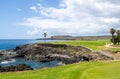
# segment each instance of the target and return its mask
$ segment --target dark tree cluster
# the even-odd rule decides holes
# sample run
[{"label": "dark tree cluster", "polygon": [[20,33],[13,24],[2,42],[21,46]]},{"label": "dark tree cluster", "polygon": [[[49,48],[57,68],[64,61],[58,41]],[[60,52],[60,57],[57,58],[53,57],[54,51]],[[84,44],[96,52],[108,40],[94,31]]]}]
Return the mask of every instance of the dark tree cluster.
[{"label": "dark tree cluster", "polygon": [[120,42],[120,30],[117,30],[113,28],[112,29],[111,27],[110,32],[112,36],[111,41],[114,45],[118,44],[119,46]]}]

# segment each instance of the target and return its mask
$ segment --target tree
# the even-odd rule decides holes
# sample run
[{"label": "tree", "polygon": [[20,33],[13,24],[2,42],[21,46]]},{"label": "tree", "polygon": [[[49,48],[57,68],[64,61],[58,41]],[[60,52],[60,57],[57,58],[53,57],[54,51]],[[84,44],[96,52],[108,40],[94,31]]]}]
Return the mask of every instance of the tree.
[{"label": "tree", "polygon": [[115,37],[114,35],[116,31],[113,27],[112,29],[111,27],[110,32],[112,36],[111,42],[114,44],[115,44],[115,39],[114,41]]},{"label": "tree", "polygon": [[[115,45],[116,44],[118,44],[119,46],[120,40],[120,30],[118,30],[116,31],[113,27],[112,29],[111,27],[110,32],[112,36],[111,42]],[[115,34],[117,35],[114,35]]]},{"label": "tree", "polygon": [[120,39],[120,30],[118,30],[116,31],[117,35],[117,41],[119,45]]},{"label": "tree", "polygon": [[43,34],[44,38],[44,42],[46,42],[47,33],[45,31]]}]

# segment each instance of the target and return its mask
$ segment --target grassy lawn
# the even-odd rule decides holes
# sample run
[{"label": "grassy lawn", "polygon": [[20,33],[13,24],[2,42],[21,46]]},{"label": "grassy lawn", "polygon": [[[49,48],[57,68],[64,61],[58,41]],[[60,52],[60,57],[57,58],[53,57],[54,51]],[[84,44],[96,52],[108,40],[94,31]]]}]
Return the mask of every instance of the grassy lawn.
[{"label": "grassy lawn", "polygon": [[109,41],[111,40],[99,40],[87,41],[81,40],[83,41],[79,40],[73,40],[71,41],[65,41],[57,42],[53,42],[53,44],[64,44],[76,46],[84,46],[89,48],[93,50],[110,50],[114,52],[119,51],[120,49],[120,48],[106,48],[105,45],[111,42]]},{"label": "grassy lawn", "polygon": [[116,61],[112,62],[98,62],[78,63],[64,66],[60,66],[58,67],[39,70],[32,71],[18,72],[4,73],[0,73],[0,79],[120,79],[120,61]]},{"label": "grassy lawn", "polygon": [[119,69],[120,62],[113,62],[111,63],[99,66],[97,66],[93,68],[91,68],[85,71],[82,76],[81,79],[92,79],[90,78],[95,79],[120,79],[120,75],[117,74],[120,74],[120,67]]}]

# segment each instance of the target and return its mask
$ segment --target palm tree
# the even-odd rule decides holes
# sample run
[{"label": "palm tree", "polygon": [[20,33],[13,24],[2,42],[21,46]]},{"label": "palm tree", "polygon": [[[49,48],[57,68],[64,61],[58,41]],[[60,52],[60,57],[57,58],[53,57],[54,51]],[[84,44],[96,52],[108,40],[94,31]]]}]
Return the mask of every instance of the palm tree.
[{"label": "palm tree", "polygon": [[112,35],[113,37],[116,31],[113,27],[112,29],[111,27],[110,32]]},{"label": "palm tree", "polygon": [[111,41],[113,42],[114,45],[115,43],[115,39],[114,41],[115,37],[114,35],[116,31],[113,27],[112,29],[111,27],[110,32],[112,36],[112,37]]},{"label": "palm tree", "polygon": [[43,34],[44,38],[44,42],[46,42],[47,33],[45,31]]}]

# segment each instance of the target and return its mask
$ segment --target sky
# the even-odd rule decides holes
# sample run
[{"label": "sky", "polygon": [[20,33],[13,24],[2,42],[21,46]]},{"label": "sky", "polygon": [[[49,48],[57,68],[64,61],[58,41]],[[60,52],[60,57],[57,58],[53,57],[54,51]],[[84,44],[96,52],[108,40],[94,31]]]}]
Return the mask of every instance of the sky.
[{"label": "sky", "polygon": [[41,38],[43,37],[43,33],[45,32],[48,34],[48,38],[49,37],[53,35],[63,35],[82,36],[91,36],[110,35],[109,32],[110,28],[120,29],[120,0],[0,0],[0,39],[30,39]]}]

